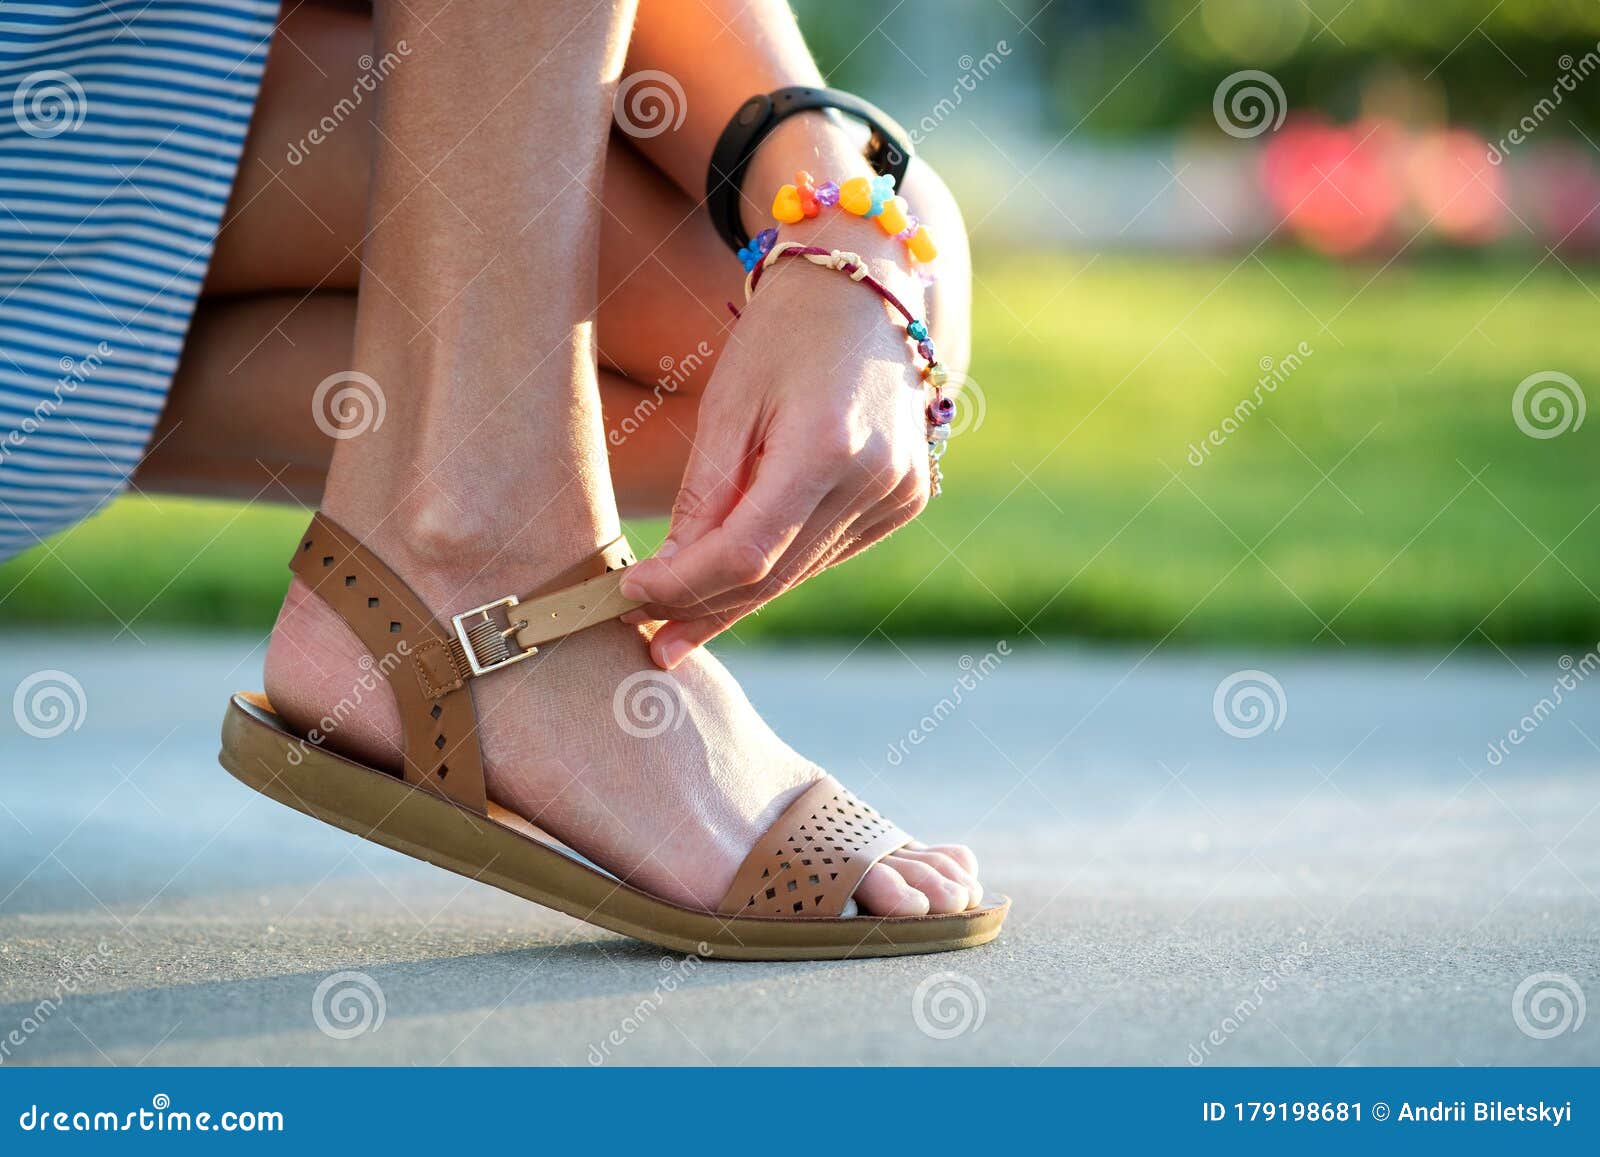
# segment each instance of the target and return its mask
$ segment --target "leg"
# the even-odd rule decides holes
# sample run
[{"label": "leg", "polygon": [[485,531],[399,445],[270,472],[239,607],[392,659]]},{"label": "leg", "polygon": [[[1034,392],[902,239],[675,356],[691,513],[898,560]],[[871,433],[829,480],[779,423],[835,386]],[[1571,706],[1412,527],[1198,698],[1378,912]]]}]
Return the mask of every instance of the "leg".
[{"label": "leg", "polygon": [[[368,94],[316,145],[300,147],[329,111],[361,90],[359,58],[373,56],[372,20],[366,12],[324,2],[298,5],[284,19],[282,43],[274,47],[245,155],[206,283],[207,291],[152,452],[136,478],[142,487],[253,497],[278,469],[301,502],[317,502],[334,443],[305,420],[315,384],[350,366],[354,308],[334,291],[355,291],[366,216],[376,100]],[[600,302],[596,317],[601,396],[612,477],[622,511],[629,516],[664,514],[683,472],[695,424],[697,397],[726,339],[726,303],[740,290],[739,272],[694,204],[616,136],[608,149],[601,215]],[[241,295],[269,295],[270,305],[241,302]]]},{"label": "leg", "polygon": [[[522,3],[486,20],[484,7],[409,3],[379,6],[380,43],[424,35],[417,22],[431,17],[441,42],[391,75],[380,97],[372,204],[350,364],[380,382],[389,408],[385,424],[334,445],[323,508],[381,554],[441,614],[535,585],[610,539],[617,528],[591,342],[601,213],[592,197],[605,159],[610,103],[605,77],[615,77],[627,15],[625,3],[573,27],[559,5],[543,20]],[[714,905],[757,836],[820,771],[772,735],[716,660],[702,655],[675,672],[687,725],[646,741],[612,725],[611,698],[621,679],[648,666],[641,630],[613,622],[566,640],[532,663],[474,686],[491,795],[616,872],[663,896],[702,906]],[[308,728],[362,676],[362,648],[317,599],[296,583],[275,631],[267,662],[268,692],[291,723]],[[901,851],[875,868],[857,895],[866,910],[888,913],[959,910],[977,896],[963,850]],[[378,704],[341,724],[334,743],[370,761],[394,761],[399,734],[392,704]],[[521,83],[529,61],[543,60],[538,85]],[[542,96],[564,93],[565,110]]]},{"label": "leg", "polygon": [[[203,300],[186,343],[179,371],[148,454],[134,477],[142,490],[274,501],[289,498],[311,507],[320,504],[335,442],[312,421],[314,388],[327,377],[351,367],[357,301],[353,292],[275,293]],[[658,373],[673,387],[644,389],[614,370],[602,369],[598,377],[611,474],[622,514],[631,518],[663,514],[683,471],[696,421],[698,381],[678,383],[671,372]]]}]

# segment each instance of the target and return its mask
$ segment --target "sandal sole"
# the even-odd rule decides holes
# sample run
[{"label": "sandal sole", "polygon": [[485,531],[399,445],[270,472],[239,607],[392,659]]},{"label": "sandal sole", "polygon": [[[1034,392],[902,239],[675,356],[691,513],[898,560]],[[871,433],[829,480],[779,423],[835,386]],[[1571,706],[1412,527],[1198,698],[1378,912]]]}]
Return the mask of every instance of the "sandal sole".
[{"label": "sandal sole", "polygon": [[817,960],[933,953],[974,947],[995,939],[1010,908],[1004,896],[987,899],[982,907],[956,914],[915,917],[725,917],[676,905],[645,893],[508,824],[518,821],[507,812],[507,823],[478,814],[390,775],[307,743],[285,727],[263,696],[243,692],[232,697],[222,728],[221,765],[240,782],[275,801],[365,839],[584,921],[679,953],[730,960]]}]

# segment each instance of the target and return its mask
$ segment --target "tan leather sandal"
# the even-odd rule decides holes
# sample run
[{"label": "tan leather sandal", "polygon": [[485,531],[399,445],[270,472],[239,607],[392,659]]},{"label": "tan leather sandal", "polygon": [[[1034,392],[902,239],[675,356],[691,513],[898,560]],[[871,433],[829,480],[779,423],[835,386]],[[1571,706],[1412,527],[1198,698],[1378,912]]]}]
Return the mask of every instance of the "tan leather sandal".
[{"label": "tan leather sandal", "polygon": [[854,914],[853,893],[871,866],[912,839],[828,776],[803,792],[750,851],[716,913],[691,909],[651,896],[545,840],[526,820],[488,801],[470,682],[533,657],[542,645],[616,617],[638,605],[619,594],[620,571],[633,561],[621,539],[546,588],[464,611],[444,626],[380,559],[325,516],[316,515],[289,568],[345,620],[373,657],[372,671],[388,681],[403,720],[404,766],[399,776],[354,762],[318,745],[326,736],[293,734],[261,694],[236,693],[224,720],[220,762],[235,778],[281,803],[367,839],[603,927],[676,951],[733,959],[818,959],[934,952],[976,946],[997,936],[1010,905],[1002,896],[958,914],[885,918]]}]

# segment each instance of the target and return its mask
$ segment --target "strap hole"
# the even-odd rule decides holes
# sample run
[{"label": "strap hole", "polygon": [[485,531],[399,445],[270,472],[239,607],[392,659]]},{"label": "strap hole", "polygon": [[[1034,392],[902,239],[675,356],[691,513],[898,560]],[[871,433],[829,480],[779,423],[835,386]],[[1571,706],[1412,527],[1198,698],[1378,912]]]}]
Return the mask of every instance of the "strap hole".
[{"label": "strap hole", "polygon": [[431,709],[430,714],[433,719],[438,720],[442,713],[442,707],[436,703]]},{"label": "strap hole", "polygon": [[441,764],[437,771],[437,776],[442,780],[447,777],[449,769],[447,765]]},{"label": "strap hole", "polygon": [[445,747],[447,742],[446,737],[441,734],[436,739],[434,744],[437,749],[441,750]]},{"label": "strap hole", "polygon": [[380,600],[375,596],[370,596],[367,601],[367,605],[369,609],[374,609],[378,608]]},{"label": "strap hole", "polygon": [[354,587],[357,582],[357,578],[354,574],[345,576],[345,585],[347,588]]},{"label": "strap hole", "polygon": [[391,621],[389,625],[389,630],[391,634],[397,634],[401,632],[402,628],[402,624],[398,621]]},{"label": "strap hole", "polygon": [[334,561],[334,557],[330,555],[331,556],[324,556],[322,560],[322,565],[326,568],[331,567]]}]

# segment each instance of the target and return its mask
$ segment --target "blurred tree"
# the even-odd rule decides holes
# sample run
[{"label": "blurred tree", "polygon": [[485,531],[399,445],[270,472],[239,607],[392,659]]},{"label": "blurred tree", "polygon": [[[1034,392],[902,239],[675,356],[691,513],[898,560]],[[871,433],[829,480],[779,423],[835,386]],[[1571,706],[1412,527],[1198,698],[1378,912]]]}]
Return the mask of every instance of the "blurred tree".
[{"label": "blurred tree", "polygon": [[[1177,129],[1210,121],[1213,94],[1222,78],[1240,69],[1264,69],[1282,85],[1290,109],[1315,109],[1340,122],[1372,111],[1394,114],[1388,100],[1403,94],[1402,113],[1471,126],[1496,139],[1560,85],[1563,97],[1545,133],[1600,137],[1600,5],[1593,0],[1202,0],[1009,0],[1005,3],[922,0],[915,4],[862,4],[855,0],[799,0],[796,7],[814,49],[835,85],[882,93],[895,73],[923,80],[929,67],[1009,35],[1023,64],[1005,83],[1029,89],[1048,129],[1108,136]],[[903,57],[894,49],[908,43],[916,46]]]}]

